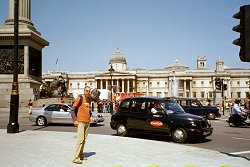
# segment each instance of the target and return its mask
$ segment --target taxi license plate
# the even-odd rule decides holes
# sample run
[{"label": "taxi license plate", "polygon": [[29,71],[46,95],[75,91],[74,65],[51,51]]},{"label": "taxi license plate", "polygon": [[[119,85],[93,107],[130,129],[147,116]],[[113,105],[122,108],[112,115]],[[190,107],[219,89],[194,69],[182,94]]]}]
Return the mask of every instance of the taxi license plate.
[{"label": "taxi license plate", "polygon": [[202,133],[204,134],[202,135],[208,135],[212,132],[208,131],[206,131]]}]

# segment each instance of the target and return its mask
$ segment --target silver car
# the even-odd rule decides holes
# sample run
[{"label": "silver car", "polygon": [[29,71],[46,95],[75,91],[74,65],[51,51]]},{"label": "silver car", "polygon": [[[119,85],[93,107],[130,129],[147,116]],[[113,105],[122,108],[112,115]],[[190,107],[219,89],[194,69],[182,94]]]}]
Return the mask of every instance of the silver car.
[{"label": "silver car", "polygon": [[[73,124],[73,123],[71,115],[72,110],[72,106],[68,104],[54,103],[56,104],[51,104],[41,108],[32,108],[32,110],[29,116],[29,120],[36,123],[36,125],[43,126],[50,124]],[[92,112],[91,124],[94,125],[98,124],[96,123],[102,122],[104,121],[104,117],[100,114],[96,112]]]}]

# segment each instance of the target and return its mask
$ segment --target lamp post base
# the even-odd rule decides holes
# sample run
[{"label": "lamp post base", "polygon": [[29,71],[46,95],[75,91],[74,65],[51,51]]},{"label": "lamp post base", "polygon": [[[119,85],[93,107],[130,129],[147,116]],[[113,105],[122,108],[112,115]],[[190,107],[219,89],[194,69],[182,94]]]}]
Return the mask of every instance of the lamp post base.
[{"label": "lamp post base", "polygon": [[9,123],[7,127],[7,133],[18,133],[19,131],[19,124],[17,123]]},{"label": "lamp post base", "polygon": [[18,107],[19,101],[19,94],[17,93],[12,93],[11,96],[10,112],[9,119],[9,124],[7,126],[7,133],[17,133],[19,132],[18,115],[18,109],[19,105]]}]

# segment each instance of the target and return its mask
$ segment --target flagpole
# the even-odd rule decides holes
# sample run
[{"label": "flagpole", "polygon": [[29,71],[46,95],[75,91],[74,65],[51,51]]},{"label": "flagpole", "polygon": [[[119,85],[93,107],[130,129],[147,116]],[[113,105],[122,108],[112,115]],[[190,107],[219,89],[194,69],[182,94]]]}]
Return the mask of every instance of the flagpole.
[{"label": "flagpole", "polygon": [[57,57],[56,64],[57,68],[56,70],[58,73],[58,59]]}]

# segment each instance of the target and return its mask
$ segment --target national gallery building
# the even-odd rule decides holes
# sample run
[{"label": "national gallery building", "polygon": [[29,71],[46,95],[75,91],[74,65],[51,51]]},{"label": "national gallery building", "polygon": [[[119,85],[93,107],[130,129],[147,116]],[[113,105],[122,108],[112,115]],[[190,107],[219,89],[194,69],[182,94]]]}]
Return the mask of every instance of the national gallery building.
[{"label": "national gallery building", "polygon": [[[110,73],[110,70],[87,72],[50,72],[42,74],[43,81],[49,83],[57,76],[62,76],[66,81],[67,93],[73,95],[82,94],[84,86],[89,86],[92,88],[111,90],[111,84],[112,86],[112,91],[113,95],[121,92],[124,93],[130,93],[134,92],[143,94],[146,96],[151,96],[164,97],[168,96],[191,97],[205,99],[209,98],[214,100],[214,102],[220,102],[222,98],[222,95],[228,99],[243,98],[247,98],[249,95],[250,68],[230,68],[225,66],[223,60],[219,58],[216,62],[216,69],[213,70],[207,69],[207,61],[206,57],[197,57],[197,69],[191,69],[187,66],[182,64],[176,60],[176,61],[163,69],[150,70],[142,69],[129,69],[127,63],[125,56],[120,51],[118,47],[115,52],[111,57],[109,61],[109,69],[113,68],[115,70]],[[221,79],[223,83],[227,87],[224,91],[216,89],[215,80],[216,77]]]},{"label": "national gallery building", "polygon": [[[220,102],[224,96],[228,99],[243,98],[249,97],[250,68],[229,68],[225,66],[223,61],[219,58],[216,62],[216,69],[211,70],[207,68],[207,61],[206,57],[197,57],[197,69],[189,69],[189,67],[176,61],[162,69],[147,70],[145,69],[129,69],[127,63],[125,56],[117,49],[110,59],[107,65],[109,70],[86,72],[66,72],[54,71],[46,73],[42,73],[42,66],[43,48],[49,46],[50,42],[43,38],[41,34],[35,27],[30,18],[31,6],[30,0],[23,0],[19,2],[18,37],[18,59],[15,58],[14,49],[14,36],[13,32],[14,26],[14,0],[9,0],[8,11],[8,16],[4,23],[0,25],[0,107],[9,107],[11,103],[10,95],[18,95],[20,106],[26,106],[29,99],[41,99],[41,84],[52,86],[56,77],[65,79],[64,86],[62,90],[66,90],[66,95],[75,95],[83,93],[83,87],[88,86],[105,91],[111,96],[125,94],[165,97],[167,96],[190,97],[208,99],[213,99],[213,102]],[[219,78],[228,88],[224,91],[216,89],[215,78]]]}]

